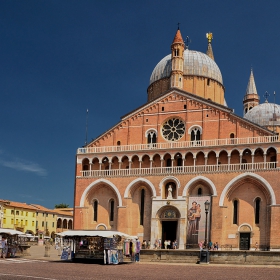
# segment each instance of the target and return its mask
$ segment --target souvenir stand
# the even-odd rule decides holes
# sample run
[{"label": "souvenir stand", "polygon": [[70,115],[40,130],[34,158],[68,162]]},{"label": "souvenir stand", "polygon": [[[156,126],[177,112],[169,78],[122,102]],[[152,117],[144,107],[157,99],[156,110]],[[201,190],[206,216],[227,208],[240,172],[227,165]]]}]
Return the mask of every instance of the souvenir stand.
[{"label": "souvenir stand", "polygon": [[6,243],[5,257],[15,257],[17,251],[18,253],[19,249],[21,251],[19,248],[20,243],[19,245],[18,235],[24,234],[21,232],[16,230],[0,228],[0,241],[2,241],[2,238],[5,238],[7,242]]},{"label": "souvenir stand", "polygon": [[130,257],[131,261],[134,262],[139,262],[140,260],[140,256],[141,244],[137,237],[132,237],[130,238],[126,238],[124,241],[124,254],[126,257]]},{"label": "souvenir stand", "polygon": [[123,256],[124,242],[125,238],[129,238],[129,235],[116,231],[109,231],[105,230],[101,231],[97,230],[87,230],[83,231],[75,230],[69,230],[71,231],[66,231],[60,234],[62,237],[67,238],[72,240],[72,257],[73,261],[80,259],[85,259],[98,260],[104,262],[104,264],[115,264],[122,263],[124,260]]}]

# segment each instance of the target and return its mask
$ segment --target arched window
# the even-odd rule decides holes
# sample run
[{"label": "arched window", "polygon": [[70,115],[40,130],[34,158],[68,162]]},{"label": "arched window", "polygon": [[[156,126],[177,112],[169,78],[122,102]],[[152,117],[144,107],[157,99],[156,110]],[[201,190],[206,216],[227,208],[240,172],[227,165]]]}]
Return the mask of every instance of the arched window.
[{"label": "arched window", "polygon": [[140,210],[140,225],[144,225],[144,213],[145,197],[145,191],[143,188],[141,191],[141,195]]},{"label": "arched window", "polygon": [[151,145],[148,146],[153,147],[154,147],[157,142],[157,135],[156,131],[152,130],[151,130],[147,132],[147,143]]},{"label": "arched window", "polygon": [[255,201],[255,224],[259,224],[260,216],[260,202],[261,202],[260,198],[257,198]]},{"label": "arched window", "polygon": [[[82,164],[82,170],[85,171],[89,170],[89,161],[86,157],[86,159],[83,159]],[[83,176],[87,176],[90,174],[86,174],[89,172],[83,172],[83,174],[82,172]]]},{"label": "arched window", "polygon": [[239,201],[235,200],[233,202],[233,224],[237,224],[238,222],[238,202]]},{"label": "arched window", "polygon": [[98,213],[98,202],[96,199],[93,203],[93,221],[97,221]]},{"label": "arched window", "polygon": [[111,200],[110,201],[110,220],[111,222],[114,221],[114,209],[115,203],[113,199]]},{"label": "arched window", "polygon": [[166,161],[166,167],[171,167],[172,166],[172,162],[171,158],[168,158]]},{"label": "arched window", "polygon": [[200,143],[202,132],[202,128],[197,126],[192,126],[188,131],[190,135],[191,141],[193,141],[195,145],[199,145]]}]

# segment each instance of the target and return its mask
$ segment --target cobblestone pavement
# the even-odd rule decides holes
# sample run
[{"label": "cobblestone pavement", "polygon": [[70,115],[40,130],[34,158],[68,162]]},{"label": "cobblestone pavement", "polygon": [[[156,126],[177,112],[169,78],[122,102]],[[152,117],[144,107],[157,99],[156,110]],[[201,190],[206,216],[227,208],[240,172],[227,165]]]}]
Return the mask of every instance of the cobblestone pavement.
[{"label": "cobblestone pavement", "polygon": [[280,269],[276,267],[237,266],[199,265],[173,264],[128,263],[117,265],[103,265],[87,263],[75,263],[59,261],[50,261],[26,259],[23,262],[16,258],[11,260],[0,260],[0,280],[30,279],[63,280],[77,280],[100,279],[104,280],[111,279],[162,279],[207,279],[211,280],[228,279],[244,279],[248,280],[263,279],[280,279]]},{"label": "cobblestone pavement", "polygon": [[61,261],[58,255],[58,251],[53,248],[50,249],[50,257],[44,257],[44,247],[35,247],[31,249],[31,256],[18,258],[4,259],[0,259],[0,280],[28,279],[63,280],[77,280],[100,279],[104,280],[111,279],[166,279],[200,279],[215,280],[224,279],[228,280],[235,279],[242,279],[251,280],[259,279],[268,280],[280,279],[280,267],[276,266],[255,266],[203,264],[203,265],[196,264],[152,263],[128,263],[117,265],[103,265],[91,263],[73,263],[70,261]]}]

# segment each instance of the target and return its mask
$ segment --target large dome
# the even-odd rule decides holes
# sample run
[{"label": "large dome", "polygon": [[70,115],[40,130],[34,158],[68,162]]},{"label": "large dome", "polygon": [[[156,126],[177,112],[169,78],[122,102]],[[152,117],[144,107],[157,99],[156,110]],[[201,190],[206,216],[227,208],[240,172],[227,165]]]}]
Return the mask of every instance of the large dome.
[{"label": "large dome", "polygon": [[251,121],[260,125],[261,126],[267,126],[265,127],[271,126],[271,127],[275,125],[279,126],[280,124],[280,105],[279,105],[272,103],[265,102],[265,103],[259,105],[254,107],[245,114],[244,117],[245,118]]},{"label": "large dome", "polygon": [[[196,76],[200,76],[212,79],[217,81],[222,84],[223,84],[221,72],[215,61],[211,59],[208,55],[200,52],[186,49],[184,52],[184,67],[183,74],[186,75]],[[150,79],[150,84],[165,77],[169,77],[171,73],[171,54],[165,57],[157,64],[152,73]]]}]

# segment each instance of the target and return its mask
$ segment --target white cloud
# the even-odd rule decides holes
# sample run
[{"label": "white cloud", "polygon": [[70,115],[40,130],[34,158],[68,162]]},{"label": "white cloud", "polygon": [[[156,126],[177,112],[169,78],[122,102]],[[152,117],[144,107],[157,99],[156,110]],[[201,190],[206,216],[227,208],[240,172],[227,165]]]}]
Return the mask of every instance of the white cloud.
[{"label": "white cloud", "polygon": [[18,159],[8,160],[6,160],[0,159],[0,164],[3,166],[17,170],[22,171],[32,172],[35,173],[40,176],[45,176],[47,175],[47,171],[36,163],[31,162],[20,159],[16,158]]}]

